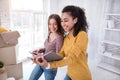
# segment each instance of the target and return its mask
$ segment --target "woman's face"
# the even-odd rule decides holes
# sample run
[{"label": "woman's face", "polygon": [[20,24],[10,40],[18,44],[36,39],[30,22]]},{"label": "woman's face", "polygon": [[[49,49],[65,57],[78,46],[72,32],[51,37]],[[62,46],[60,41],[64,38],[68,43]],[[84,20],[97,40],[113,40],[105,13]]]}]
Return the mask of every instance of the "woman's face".
[{"label": "woman's face", "polygon": [[62,12],[61,19],[61,24],[63,28],[66,32],[69,32],[74,30],[74,26],[77,21],[76,18],[74,20],[73,18],[70,14],[69,12],[64,12],[63,14]]},{"label": "woman's face", "polygon": [[56,20],[54,19],[50,19],[48,25],[50,32],[56,33],[56,32],[58,28],[56,27],[58,27],[57,24]]}]

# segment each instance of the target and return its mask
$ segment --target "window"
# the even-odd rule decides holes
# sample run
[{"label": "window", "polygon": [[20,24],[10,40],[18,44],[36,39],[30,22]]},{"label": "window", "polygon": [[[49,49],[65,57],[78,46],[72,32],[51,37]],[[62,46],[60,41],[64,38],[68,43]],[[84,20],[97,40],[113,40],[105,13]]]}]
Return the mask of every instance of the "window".
[{"label": "window", "polygon": [[44,30],[47,23],[46,24],[47,20],[47,12],[46,14],[43,10],[43,0],[11,0],[11,10],[12,8],[11,13],[11,30],[15,30],[19,31],[19,32],[21,36],[19,39],[18,48],[18,60],[24,59],[32,54],[28,53],[31,50],[35,48],[43,46],[45,37],[44,36]]},{"label": "window", "polygon": [[43,0],[11,0],[11,8],[14,10],[32,10],[43,11]]}]

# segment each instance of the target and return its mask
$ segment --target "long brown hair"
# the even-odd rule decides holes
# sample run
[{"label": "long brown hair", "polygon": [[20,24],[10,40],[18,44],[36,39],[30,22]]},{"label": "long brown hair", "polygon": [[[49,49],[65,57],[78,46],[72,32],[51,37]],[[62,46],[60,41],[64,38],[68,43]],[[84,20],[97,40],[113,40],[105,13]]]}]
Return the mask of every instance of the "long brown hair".
[{"label": "long brown hair", "polygon": [[[49,24],[50,19],[55,19],[57,23],[57,29],[58,27],[57,31],[59,34],[64,35],[64,31],[61,25],[61,19],[59,15],[55,14],[51,14],[48,19],[48,26]],[[50,31],[49,29],[49,33],[50,35]]]}]

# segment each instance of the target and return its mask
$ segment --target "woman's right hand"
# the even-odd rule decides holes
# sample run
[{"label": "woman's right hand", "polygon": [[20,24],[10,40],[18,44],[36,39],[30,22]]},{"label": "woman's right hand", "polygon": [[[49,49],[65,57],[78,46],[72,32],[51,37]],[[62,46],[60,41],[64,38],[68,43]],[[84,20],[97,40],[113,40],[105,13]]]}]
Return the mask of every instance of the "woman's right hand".
[{"label": "woman's right hand", "polygon": [[[41,66],[48,67],[48,63],[44,58],[43,56],[40,56],[36,57],[36,64]],[[40,59],[41,57],[42,62],[41,62],[37,59]]]},{"label": "woman's right hand", "polygon": [[36,55],[33,55],[33,62],[36,63],[36,58],[40,57],[44,54],[41,53],[41,54],[37,52],[36,51]]}]

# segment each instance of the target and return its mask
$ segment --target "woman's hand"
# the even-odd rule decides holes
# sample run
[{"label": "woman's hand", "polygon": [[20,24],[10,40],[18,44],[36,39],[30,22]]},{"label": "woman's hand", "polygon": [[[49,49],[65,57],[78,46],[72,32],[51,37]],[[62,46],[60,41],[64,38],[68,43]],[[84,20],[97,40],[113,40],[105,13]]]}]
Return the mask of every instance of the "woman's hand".
[{"label": "woman's hand", "polygon": [[[37,64],[41,66],[48,67],[48,63],[44,58],[43,56],[39,56],[37,57],[36,58],[36,62],[35,60],[36,64]],[[42,61],[41,62],[37,59],[41,58]]]}]

